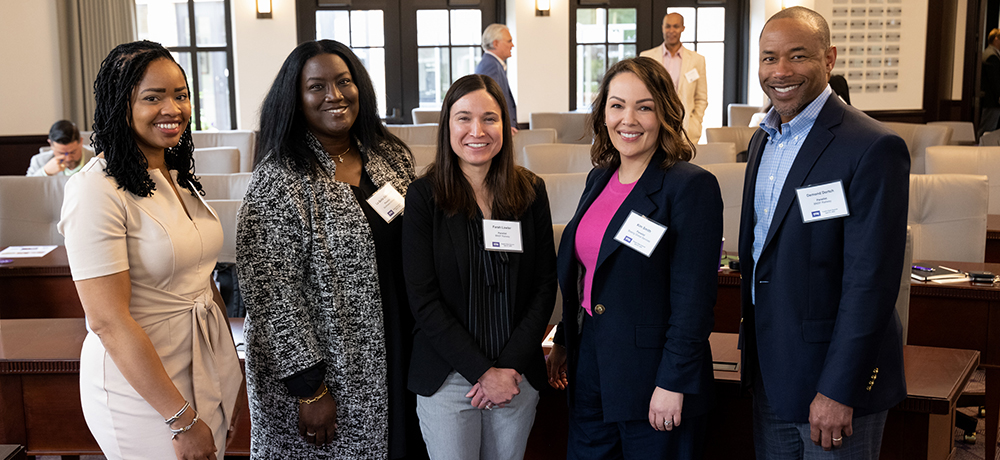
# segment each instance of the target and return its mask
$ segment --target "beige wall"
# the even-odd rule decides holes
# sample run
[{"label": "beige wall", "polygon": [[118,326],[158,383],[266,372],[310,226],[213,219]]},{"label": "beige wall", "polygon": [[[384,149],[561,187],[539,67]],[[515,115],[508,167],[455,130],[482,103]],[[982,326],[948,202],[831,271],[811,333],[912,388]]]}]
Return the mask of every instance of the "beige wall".
[{"label": "beige wall", "polygon": [[63,117],[58,37],[55,0],[0,0],[0,60],[3,64],[0,68],[0,135],[47,134],[51,124]]},{"label": "beige wall", "polygon": [[[0,135],[45,134],[52,122],[62,116],[55,0],[0,0],[0,48],[0,60],[4,65],[0,80]],[[508,23],[512,30],[516,46],[509,64],[511,86],[518,103],[519,122],[528,122],[530,112],[569,110],[569,0],[553,0],[550,17],[535,17],[533,0],[502,0],[507,2]],[[236,90],[237,94],[237,124],[240,129],[255,129],[260,104],[283,60],[296,44],[295,19],[295,0],[273,0],[273,19],[256,19],[253,0],[232,0],[234,20]],[[781,0],[750,0],[750,49],[748,89],[750,103],[762,103],[761,93],[756,77],[757,37],[765,20],[781,8]],[[961,43],[964,38],[964,10],[957,13],[956,35]],[[792,3],[813,7],[814,0],[784,0],[787,7]],[[955,78],[952,95],[960,95],[961,78]],[[961,71],[960,53],[956,53],[956,75]]]}]

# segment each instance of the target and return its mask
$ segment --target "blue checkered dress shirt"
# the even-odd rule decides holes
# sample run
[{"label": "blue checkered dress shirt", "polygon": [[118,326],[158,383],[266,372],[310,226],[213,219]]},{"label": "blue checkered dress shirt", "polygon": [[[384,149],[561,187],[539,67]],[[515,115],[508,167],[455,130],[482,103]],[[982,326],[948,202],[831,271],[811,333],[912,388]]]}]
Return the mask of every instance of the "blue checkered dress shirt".
[{"label": "blue checkered dress shirt", "polygon": [[755,218],[753,248],[754,268],[754,279],[752,283],[752,297],[755,304],[756,269],[773,216],[773,212],[788,174],[796,158],[800,148],[811,130],[819,113],[825,104],[832,91],[828,85],[821,94],[788,123],[781,123],[780,115],[772,108],[759,126],[769,135],[761,156],[754,192],[754,214]]}]

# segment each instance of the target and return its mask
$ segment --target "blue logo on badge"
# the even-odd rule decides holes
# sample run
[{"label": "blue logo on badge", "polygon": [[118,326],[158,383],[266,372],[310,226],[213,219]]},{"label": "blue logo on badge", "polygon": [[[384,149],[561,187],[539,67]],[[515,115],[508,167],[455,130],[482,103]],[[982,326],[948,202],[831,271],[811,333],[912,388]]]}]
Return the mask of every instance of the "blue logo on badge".
[{"label": "blue logo on badge", "polygon": [[492,246],[495,247],[500,247],[500,243],[498,242],[492,242]]},{"label": "blue logo on badge", "polygon": [[812,217],[820,217],[821,214],[820,211],[814,211],[811,213]]},{"label": "blue logo on badge", "polygon": [[393,210],[389,210],[387,213],[388,217],[389,215],[390,217],[394,215],[394,211]]},{"label": "blue logo on badge", "polygon": [[628,236],[626,236],[625,235],[624,240],[626,243],[630,243],[632,242],[632,238]]}]

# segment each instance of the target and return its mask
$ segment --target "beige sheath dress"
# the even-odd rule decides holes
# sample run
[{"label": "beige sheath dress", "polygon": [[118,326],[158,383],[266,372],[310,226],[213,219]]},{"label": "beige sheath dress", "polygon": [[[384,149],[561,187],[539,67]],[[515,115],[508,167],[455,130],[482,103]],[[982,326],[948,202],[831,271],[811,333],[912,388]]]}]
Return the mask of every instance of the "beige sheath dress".
[{"label": "beige sheath dress", "polygon": [[[220,459],[223,455],[226,435],[243,375],[225,316],[215,304],[209,282],[224,237],[216,215],[203,200],[178,185],[178,192],[191,217],[185,211],[166,178],[157,170],[148,171],[156,187],[151,197],[138,197],[118,187],[116,181],[105,173],[106,160],[96,157],[67,182],[59,230],[63,234],[74,281],[129,271],[131,282],[130,314],[148,335],[166,371],[181,394],[196,408],[203,420],[213,431]],[[162,417],[127,382],[103,346],[101,339],[89,329],[81,354],[80,380],[82,405],[87,424],[108,459],[176,459],[170,433]]]}]

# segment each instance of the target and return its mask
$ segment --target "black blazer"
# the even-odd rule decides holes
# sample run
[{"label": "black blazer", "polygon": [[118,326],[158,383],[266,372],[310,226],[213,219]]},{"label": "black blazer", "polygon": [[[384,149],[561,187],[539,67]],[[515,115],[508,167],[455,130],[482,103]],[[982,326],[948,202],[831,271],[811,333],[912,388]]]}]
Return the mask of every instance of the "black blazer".
[{"label": "black blazer", "polygon": [[[683,160],[664,172],[659,166],[665,156],[663,151],[656,153],[645,171],[612,219],[603,236],[592,287],[592,305],[604,305],[605,313],[592,316],[597,333],[599,374],[605,422],[647,419],[652,394],[656,386],[672,391],[684,393],[683,416],[705,414],[710,407],[713,384],[712,356],[708,338],[714,326],[714,308],[717,291],[717,276],[723,232],[723,204],[716,176]],[[570,374],[577,379],[598,377],[575,375],[579,344],[578,314],[586,314],[580,305],[581,265],[575,255],[576,232],[581,218],[615,175],[613,170],[593,169],[588,177],[586,187],[575,215],[565,229],[561,240],[558,262],[559,283],[563,297],[563,319],[555,342],[567,345]],[[623,245],[613,238],[632,210],[667,227],[667,231],[649,258]]]},{"label": "black blazer", "polygon": [[448,216],[435,204],[432,185],[428,177],[422,177],[411,184],[407,192],[403,228],[403,264],[410,305],[416,321],[412,358],[409,373],[408,388],[417,394],[429,396],[437,391],[451,371],[455,370],[473,384],[491,367],[512,368],[525,375],[534,388],[539,389],[548,384],[541,345],[555,303],[555,253],[550,212],[544,183],[540,178],[534,177],[535,200],[520,218],[523,246],[523,253],[509,253],[509,266],[512,289],[514,329],[507,344],[495,363],[489,360],[468,330],[469,263],[468,218],[463,215]]},{"label": "black blazer", "polygon": [[[751,384],[759,366],[769,401],[777,415],[786,421],[808,422],[809,406],[817,392],[854,408],[855,417],[890,409],[906,396],[900,323],[895,308],[903,262],[908,205],[909,157],[904,141],[880,123],[830,95],[800,149],[780,193],[756,271],[753,258],[754,194],[761,154],[769,136],[760,128],[750,142],[741,216],[739,250],[741,263],[743,383]],[[850,216],[804,224],[794,188],[842,180]],[[756,306],[751,298],[751,287],[756,285]]]}]

